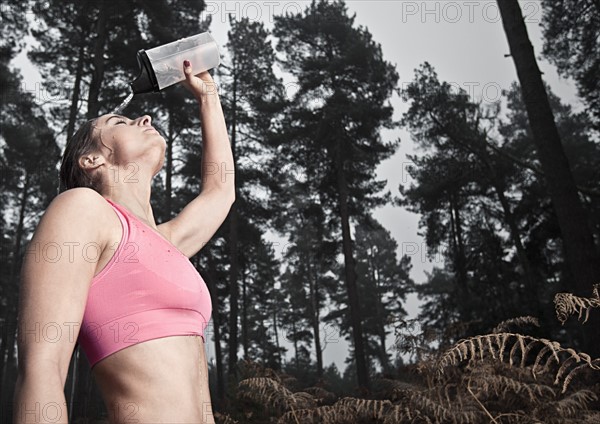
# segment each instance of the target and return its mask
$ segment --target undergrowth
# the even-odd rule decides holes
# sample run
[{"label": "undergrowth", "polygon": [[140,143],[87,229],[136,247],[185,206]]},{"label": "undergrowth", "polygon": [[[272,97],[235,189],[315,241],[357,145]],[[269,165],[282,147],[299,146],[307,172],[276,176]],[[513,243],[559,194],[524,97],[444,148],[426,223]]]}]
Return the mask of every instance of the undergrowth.
[{"label": "undergrowth", "polygon": [[[397,379],[377,377],[373,378],[370,398],[340,397],[322,387],[300,387],[298,380],[287,374],[264,367],[257,363],[245,362],[243,366],[243,378],[237,386],[237,396],[244,412],[241,416],[216,415],[217,423],[295,423],[299,424],[414,423],[540,423],[549,424],[600,423],[600,359],[561,345],[557,342],[509,331],[513,327],[539,326],[535,317],[518,317],[500,323],[491,333],[462,339],[449,348],[436,351],[430,348],[423,348],[417,353],[418,362],[406,368],[414,373],[412,378]],[[580,320],[586,321],[591,309],[600,307],[597,285],[591,298],[577,297],[568,293],[558,293],[555,298],[555,306],[558,319],[563,323],[572,315],[577,315]],[[397,338],[397,349],[405,349],[418,341],[425,342],[432,340],[429,331]],[[406,328],[408,322],[404,321],[398,327]]]}]

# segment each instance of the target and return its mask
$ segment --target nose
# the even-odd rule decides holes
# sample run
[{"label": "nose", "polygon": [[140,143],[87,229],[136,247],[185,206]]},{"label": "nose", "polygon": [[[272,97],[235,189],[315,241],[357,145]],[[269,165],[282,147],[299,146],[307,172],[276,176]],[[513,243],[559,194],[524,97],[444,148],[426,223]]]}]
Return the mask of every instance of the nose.
[{"label": "nose", "polygon": [[144,115],[138,118],[138,125],[144,126],[148,126],[151,125],[151,117],[148,115]]}]

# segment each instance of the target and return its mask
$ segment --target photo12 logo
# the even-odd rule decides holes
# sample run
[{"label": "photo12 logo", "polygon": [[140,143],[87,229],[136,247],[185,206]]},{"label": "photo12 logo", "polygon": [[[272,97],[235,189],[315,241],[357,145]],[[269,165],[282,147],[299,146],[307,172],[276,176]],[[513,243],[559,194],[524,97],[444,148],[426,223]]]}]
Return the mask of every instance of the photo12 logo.
[{"label": "photo12 logo", "polygon": [[[433,1],[401,1],[401,23],[415,22],[426,23],[474,23],[478,22],[497,23],[501,21],[501,15],[496,1],[487,0],[483,1],[456,1],[437,0]],[[538,0],[519,2],[525,23],[539,23],[541,19],[541,2]]]},{"label": "photo12 logo", "polygon": [[230,17],[236,20],[247,19],[252,22],[257,22],[259,21],[272,23],[276,15],[284,16],[288,14],[292,15],[301,13],[304,7],[309,2],[279,1],[206,1],[204,10],[200,15],[201,20],[205,20],[210,16],[211,21],[217,21],[221,23],[228,23]]}]

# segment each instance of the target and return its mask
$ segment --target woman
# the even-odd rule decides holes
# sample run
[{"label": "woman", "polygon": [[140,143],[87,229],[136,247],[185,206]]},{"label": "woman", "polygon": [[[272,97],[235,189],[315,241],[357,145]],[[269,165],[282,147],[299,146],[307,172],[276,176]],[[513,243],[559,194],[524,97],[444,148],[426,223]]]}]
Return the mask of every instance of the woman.
[{"label": "woman", "polygon": [[45,212],[28,247],[21,274],[18,339],[18,375],[14,399],[14,423],[67,423],[67,407],[63,391],[70,361],[76,342],[80,343],[90,363],[108,411],[110,423],[213,423],[204,345],[204,331],[211,314],[211,299],[203,280],[189,261],[209,240],[224,220],[234,200],[233,157],[216,85],[207,71],[194,76],[189,61],[184,61],[185,85],[199,102],[203,137],[202,192],[172,220],[156,226],[150,202],[152,180],[164,163],[166,141],[152,126],[148,115],[133,120],[114,114],[103,115],[83,125],[67,145],[61,167],[61,182],[67,190],[57,196]]}]

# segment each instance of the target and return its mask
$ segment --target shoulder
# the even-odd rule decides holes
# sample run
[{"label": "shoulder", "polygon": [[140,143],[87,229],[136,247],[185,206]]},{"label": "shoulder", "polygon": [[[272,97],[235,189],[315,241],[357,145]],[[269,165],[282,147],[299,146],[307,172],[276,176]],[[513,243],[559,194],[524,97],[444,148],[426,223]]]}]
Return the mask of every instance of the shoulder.
[{"label": "shoulder", "polygon": [[67,190],[59,194],[53,199],[43,215],[40,223],[51,227],[64,229],[66,227],[75,232],[84,231],[90,236],[99,241],[104,241],[105,237],[105,229],[114,214],[110,205],[99,193],[92,189],[83,187],[78,187]]},{"label": "shoulder", "polygon": [[96,215],[102,211],[104,206],[108,206],[107,202],[99,193],[92,189],[84,187],[77,187],[65,191],[55,197],[48,207],[47,212],[51,211],[56,212],[70,214],[76,214],[82,216],[83,218]]}]

